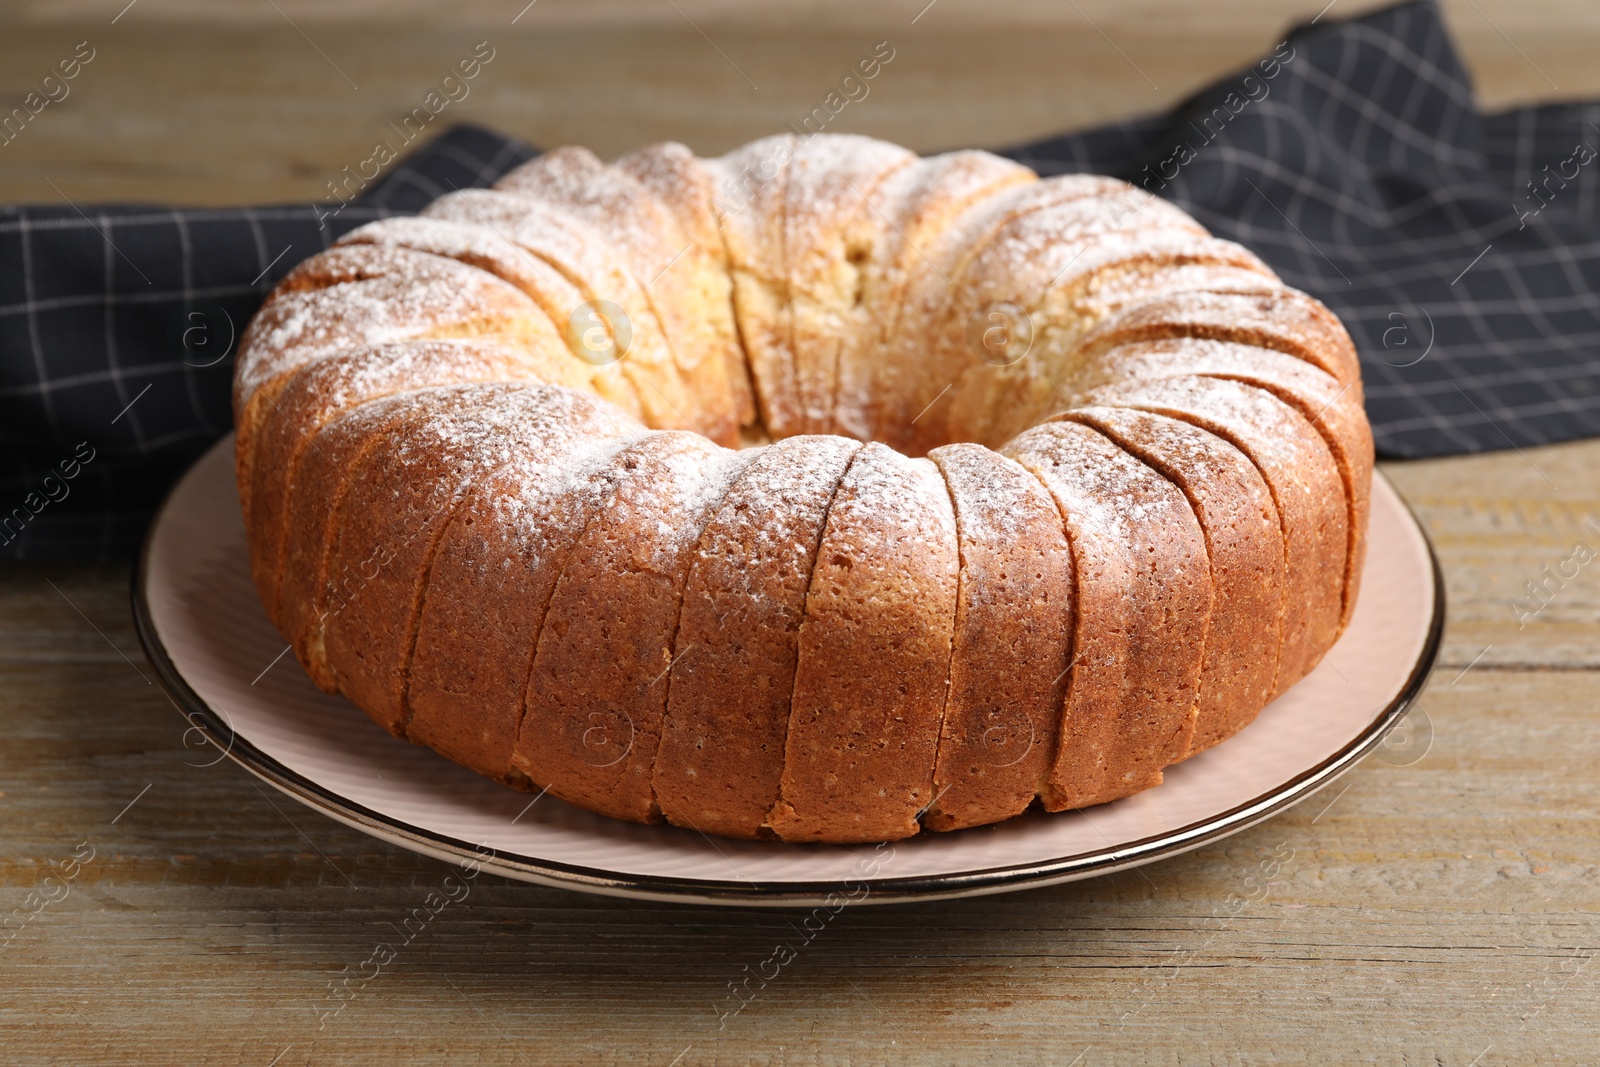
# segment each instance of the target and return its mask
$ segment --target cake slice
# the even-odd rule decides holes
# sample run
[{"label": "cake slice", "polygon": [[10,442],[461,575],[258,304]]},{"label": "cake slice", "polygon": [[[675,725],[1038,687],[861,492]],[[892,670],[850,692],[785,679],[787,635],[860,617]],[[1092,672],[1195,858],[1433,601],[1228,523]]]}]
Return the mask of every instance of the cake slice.
[{"label": "cake slice", "polygon": [[1169,480],[1186,494],[1204,536],[1212,584],[1212,609],[1200,674],[1196,728],[1184,758],[1224,740],[1249,723],[1274,695],[1282,638],[1286,562],[1278,516],[1266,484],[1249,458],[1224,440],[1192,424],[1137,409],[1090,406],[1069,410],[1062,418],[1090,425]]},{"label": "cake slice", "polygon": [[703,161],[716,191],[713,198],[732,282],[736,321],[762,425],[769,431],[794,419],[791,399],[794,394],[793,333],[786,256],[785,196],[789,166],[798,145],[794,135],[784,134],[756,140],[720,158]]},{"label": "cake slice", "polygon": [[1231,379],[1264,389],[1294,408],[1318,430],[1338,466],[1347,502],[1349,540],[1341,608],[1341,633],[1353,612],[1358,595],[1369,518],[1374,449],[1370,426],[1352,388],[1294,356],[1275,350],[1196,338],[1176,338],[1137,343],[1112,348],[1085,364],[1072,384],[1078,392],[1116,381],[1196,375]]},{"label": "cake slice", "polygon": [[1111,195],[1128,186],[1114,179],[1071,174],[1004,187],[989,197],[975,200],[954,215],[919,250],[897,307],[889,310],[884,356],[875,363],[869,383],[861,387],[881,413],[872,435],[901,450],[912,450],[917,434],[928,432],[927,442],[940,443],[957,438],[927,431],[921,424],[925,418],[943,419],[941,408],[951,401],[946,391],[955,383],[945,372],[953,364],[951,355],[938,355],[947,345],[957,345],[959,353],[972,354],[967,344],[968,322],[952,313],[953,294],[972,263],[1004,227],[1036,212],[1082,199]]},{"label": "cake slice", "polygon": [[287,509],[304,455],[315,445],[317,432],[337,415],[371,401],[406,390],[481,381],[549,381],[561,368],[526,350],[483,341],[416,341],[356,350],[303,366],[276,389],[258,389],[247,405],[247,412],[259,404],[264,409],[252,420],[260,431],[238,444],[240,485],[251,484],[251,492],[241,494],[250,537],[253,575],[270,618],[279,621],[279,592],[287,534]]},{"label": "cake slice", "polygon": [[1212,605],[1212,586],[1204,536],[1187,499],[1172,483],[1086,424],[1057,421],[1034,427],[1010,442],[1002,452],[1032,472],[1051,493],[1065,521],[1075,576],[1075,645],[1060,740],[1041,801],[1049,811],[1077,808],[1117,799],[1162,782],[1162,769],[1188,753],[1197,720],[1198,686]]},{"label": "cake slice", "polygon": [[[988,365],[971,346],[946,408],[945,432],[958,439],[971,439],[995,448],[1061,406],[1060,385],[1082,361],[1081,342],[1097,325],[1100,303],[1097,294],[1110,279],[1126,280],[1141,275],[1153,276],[1188,264],[1270,272],[1254,255],[1234,244],[1209,237],[1192,225],[1166,225],[1160,213],[1139,216],[1159,226],[1109,229],[1090,234],[1078,242],[1040,250],[1032,264],[1018,256],[1026,273],[1015,285],[1023,294],[1009,298],[1027,313],[1021,319],[1032,334],[1031,344],[1023,344],[1015,359],[1003,366]],[[994,299],[1005,300],[1006,285],[996,278],[986,286]],[[948,345],[957,340],[952,321],[941,343]]]},{"label": "cake slice", "polygon": [[570,432],[519,445],[517,458],[485,477],[455,511],[438,542],[427,577],[406,686],[406,736],[486,776],[521,787],[527,780],[511,763],[522,721],[528,677],[552,593],[577,539],[619,484],[616,453],[637,443],[646,431],[612,407],[596,403],[577,407]]},{"label": "cake slice", "polygon": [[297,658],[315,683],[327,692],[337,692],[337,684],[322,652],[321,637],[327,617],[344,609],[350,597],[360,593],[359,575],[370,572],[378,559],[359,560],[355,574],[329,573],[328,564],[341,529],[341,511],[350,473],[369,452],[385,447],[390,430],[412,414],[417,404],[426,402],[419,393],[448,391],[448,386],[429,390],[408,390],[376,399],[334,417],[313,435],[302,457],[288,501],[285,526],[287,532],[278,600],[281,632],[289,639]]},{"label": "cake slice", "polygon": [[[513,297],[491,276],[457,276],[471,267],[407,249],[357,247],[332,249],[300,264],[282,280],[267,304],[277,308],[286,330],[292,326],[291,348],[300,346],[298,353],[284,362],[269,352],[276,340],[259,340],[254,320],[241,346],[239,383],[250,375],[256,382],[247,392],[235,386],[236,453],[240,466],[241,501],[248,514],[253,483],[254,437],[284,384],[300,368],[352,347],[368,348],[353,337],[347,326],[317,293],[341,292],[337,287],[354,285],[368,294],[401,281],[413,270],[438,283],[443,278],[456,286],[459,306],[444,305],[439,309],[406,305],[399,310],[406,338],[466,336],[491,337],[527,353],[526,360],[546,380],[576,383],[582,377],[567,368],[577,362],[560,360],[561,341],[549,319]],[[509,309],[510,317],[497,324],[482,320],[483,313],[498,314]]]},{"label": "cake slice", "polygon": [[738,439],[739,418],[714,320],[728,308],[726,301],[706,300],[697,277],[698,260],[683,262],[695,249],[695,241],[680,227],[676,214],[628,171],[606,165],[586,148],[569,146],[548,151],[511,171],[495,182],[495,189],[549,204],[585,222],[605,237],[640,288],[659,322],[679,373],[698,409],[695,429],[716,441],[729,445]]},{"label": "cake slice", "polygon": [[[969,410],[984,410],[988,395],[1021,371],[1018,364],[1036,364],[1051,351],[1057,363],[1077,339],[1044,302],[1055,280],[1097,236],[1130,228],[1143,230],[1174,229],[1198,236],[1205,232],[1175,208],[1119,183],[1103,180],[1063,187],[1052,201],[1013,215],[960,257],[953,270],[944,273],[936,313],[921,321],[926,331],[910,342],[926,350],[911,364],[920,379],[913,388],[919,395],[950,387],[949,400],[921,413],[902,430],[907,449],[915,454],[949,439],[971,439],[959,426],[971,421]],[[1021,187],[1018,196],[1036,192],[1034,187]],[[1041,183],[1040,193],[1056,183]]]},{"label": "cake slice", "polygon": [[779,798],[767,823],[785,841],[878,841],[902,838],[919,832],[919,817],[934,799],[933,774],[944,705],[956,606],[959,565],[953,507],[937,468],[931,461],[910,459],[873,442],[856,452],[830,509],[806,598]]},{"label": "cake slice", "polygon": [[1276,689],[1280,694],[1317,664],[1339,634],[1348,534],[1348,513],[1339,472],[1323,439],[1303,416],[1267,391],[1235,381],[1201,376],[1127,382],[1094,390],[1085,397],[1090,403],[1138,408],[1190,422],[1228,441],[1251,459],[1270,488],[1284,534],[1287,579],[1284,636]]},{"label": "cake slice", "polygon": [[555,267],[527,248],[509,241],[492,226],[440,218],[394,217],[367,224],[345,235],[335,246],[368,245],[403,248],[453,259],[486,271],[522,291],[543,310],[560,345],[574,358],[565,361],[569,369],[560,380],[561,384],[583,385],[637,417],[643,413],[637,392],[615,363],[595,364],[579,333],[566,328],[570,315],[586,300],[585,294]]},{"label": "cake slice", "polygon": [[362,346],[427,337],[467,337],[493,334],[532,347],[549,334],[549,320],[522,292],[483,271],[449,259],[403,250],[355,247],[331,249],[301,264],[277,287],[242,335],[234,386],[234,413],[242,413],[254,390],[314,360]]},{"label": "cake slice", "polygon": [[999,821],[1023,812],[1045,788],[1061,730],[1072,650],[1074,575],[1062,519],[1052,498],[1035,477],[1015,462],[975,444],[951,444],[928,454],[939,467],[954,503],[960,562],[958,598],[949,671],[949,686],[934,774],[935,799],[922,820],[928,830],[950,830]]},{"label": "cake slice", "polygon": [[958,151],[918,160],[889,174],[869,204],[877,225],[874,254],[865,262],[858,283],[868,325],[843,338],[833,418],[834,429],[862,440],[887,440],[895,431],[891,411],[872,387],[886,353],[900,344],[899,321],[913,277],[938,271],[930,255],[941,234],[968,211],[1007,190],[1038,182],[1032,171],[1008,160],[982,151]]},{"label": "cake slice", "polygon": [[[1095,207],[1131,188],[1114,179],[1072,174],[1007,187],[956,215],[917,258],[898,309],[888,311],[892,333],[885,334],[886,353],[866,391],[878,398],[885,417],[878,433],[896,448],[916,454],[948,440],[962,440],[962,435],[946,432],[950,404],[960,401],[961,376],[972,365],[987,366],[974,348],[974,336],[981,336],[990,309],[982,299],[971,300],[971,278],[983,273],[978,264],[1031,222],[1061,213],[1081,219],[1100,213]],[[1027,295],[1016,286],[1008,285],[996,303],[1027,307]]]},{"label": "cake slice", "polygon": [[[636,395],[646,424],[660,428],[696,429],[706,420],[676,360],[662,325],[640,279],[634,277],[604,234],[569,212],[539,200],[495,190],[466,190],[441,197],[424,210],[423,217],[484,225],[552,266],[578,290],[585,303],[568,309],[555,320],[575,352],[595,366],[626,379]],[[621,314],[605,308],[612,304]]]},{"label": "cake slice", "polygon": [[540,447],[603,403],[589,394],[548,386],[490,383],[408,394],[416,400],[387,432],[384,446],[367,452],[352,466],[336,521],[326,572],[349,592],[340,610],[330,614],[310,644],[319,645],[339,689],[391,734],[403,735],[405,678],[425,577],[440,533],[458,504],[480,479],[529,448]]},{"label": "cake slice", "polygon": [[1110,348],[1135,342],[1184,337],[1234,342],[1288,353],[1332,376],[1350,389],[1357,404],[1362,400],[1359,361],[1352,341],[1339,320],[1319,301],[1295,290],[1284,287],[1264,292],[1173,292],[1121,310],[1084,338],[1080,353],[1089,359]]},{"label": "cake slice", "polygon": [[686,146],[670,142],[644,147],[618,159],[615,166],[640,182],[674,213],[688,242],[680,263],[667,267],[668,272],[682,269],[695,286],[697,305],[704,313],[698,324],[705,332],[700,342],[722,363],[739,425],[754,423],[756,416],[754,395],[734,316],[732,283],[728,268],[728,256],[716,216],[714,175]]},{"label": "cake slice", "polygon": [[881,252],[881,235],[887,231],[872,201],[881,184],[917,158],[905,149],[868,138],[844,135],[801,141],[789,166],[784,194],[785,264],[789,280],[792,355],[794,362],[794,396],[786,411],[793,416],[766,428],[776,436],[833,431],[841,355],[852,339],[876,332],[863,292],[869,266]]},{"label": "cake slice", "polygon": [[734,477],[752,456],[722,449],[695,433],[665,432],[649,435],[616,457],[623,472],[616,489],[578,538],[555,587],[538,641],[513,766],[556,796],[613,817],[637,822],[658,821],[661,815],[650,784],[665,711],[679,609],[695,545]]},{"label": "cake slice", "polygon": [[652,778],[662,814],[672,823],[740,839],[772,835],[764,826],[779,792],[806,596],[829,508],[841,478],[861,444],[841,437],[800,435],[763,447],[736,479],[701,536],[684,591],[662,735]]}]

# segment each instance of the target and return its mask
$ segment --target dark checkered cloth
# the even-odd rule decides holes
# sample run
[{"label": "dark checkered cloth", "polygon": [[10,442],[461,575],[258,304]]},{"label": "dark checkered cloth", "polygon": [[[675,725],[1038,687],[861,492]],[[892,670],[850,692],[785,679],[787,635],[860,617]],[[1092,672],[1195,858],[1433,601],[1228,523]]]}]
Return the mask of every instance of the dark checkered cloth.
[{"label": "dark checkered cloth", "polygon": [[188,466],[230,428],[234,342],[268,292],[291,268],[354,228],[384,216],[415,213],[452,189],[487,185],[537,152],[523,144],[480,129],[456,127],[414,152],[346,205],[332,196],[320,204],[211,209],[59,204],[0,208],[0,453],[0,558],[118,561],[135,552],[155,505]]},{"label": "dark checkered cloth", "polygon": [[[1007,153],[1047,174],[1081,171],[1116,174],[1182,205],[1213,232],[1251,247],[1291,284],[1320,297],[1345,320],[1361,352],[1369,409],[1381,455],[1412,457],[1519,447],[1600,433],[1600,105],[1561,105],[1482,116],[1473,107],[1470,83],[1433,3],[1408,3],[1347,22],[1302,27],[1253,68],[1195,96],[1169,114],[1033,144]],[[535,150],[482,130],[455,128],[412,155],[332,217],[339,204],[208,210],[61,204],[0,209],[0,514],[0,551],[16,558],[116,559],[130,554],[160,494],[228,426],[232,344],[262,298],[288,269],[344,232],[376,217],[414,211],[453,188],[488,184]]]}]

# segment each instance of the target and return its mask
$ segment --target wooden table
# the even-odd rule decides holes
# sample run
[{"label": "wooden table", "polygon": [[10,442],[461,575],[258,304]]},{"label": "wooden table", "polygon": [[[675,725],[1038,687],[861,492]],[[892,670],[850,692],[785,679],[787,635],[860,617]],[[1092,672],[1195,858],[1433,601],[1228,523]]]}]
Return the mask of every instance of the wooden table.
[{"label": "wooden table", "polygon": [[[1600,442],[1384,468],[1424,520],[1443,561],[1452,609],[1441,664],[1413,719],[1411,745],[1386,748],[1330,791],[1263,826],[1176,860],[1087,883],[971,901],[847,909],[739,1016],[719,1021],[727,990],[789,933],[794,914],[629,903],[483,878],[335,1015],[330,985],[358,968],[445,876],[447,867],[350,831],[275,794],[195,742],[136,648],[121,568],[0,569],[0,910],[40,908],[0,951],[0,1061],[73,1063],[592,1062],[608,1063],[1369,1062],[1446,1065],[1594,1061],[1600,992],[1595,882],[1600,754],[1600,563],[1587,567],[1521,625],[1506,602],[1583,542],[1600,551]],[[608,153],[667,135],[715,152],[806,110],[856,55],[889,38],[898,56],[847,126],[925,147],[994,142],[1161,105],[1271,43],[1291,13],[1313,14],[1321,4],[1248,3],[1205,13],[1165,0],[977,7],[971,0],[879,7],[820,1],[750,12],[712,2],[619,0],[589,8],[543,0],[510,25],[522,3],[370,3],[336,11],[288,0],[195,13],[177,0],[143,0],[110,23],[125,1],[11,5],[0,34],[0,90],[9,100],[82,39],[98,49],[71,97],[0,152],[0,198],[150,198],[216,202],[309,197],[473,43],[492,38],[498,58],[459,114],[547,143],[581,139]],[[1469,0],[1448,10],[1488,100],[1600,94],[1600,23],[1591,7]],[[1235,915],[1224,905],[1232,892],[1260,898]]]}]

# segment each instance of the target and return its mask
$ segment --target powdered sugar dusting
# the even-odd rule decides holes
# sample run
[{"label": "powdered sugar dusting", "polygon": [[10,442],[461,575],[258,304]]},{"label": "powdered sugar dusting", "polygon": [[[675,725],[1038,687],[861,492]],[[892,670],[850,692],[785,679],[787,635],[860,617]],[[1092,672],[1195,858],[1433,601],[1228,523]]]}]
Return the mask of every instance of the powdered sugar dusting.
[{"label": "powdered sugar dusting", "polygon": [[[1212,237],[1179,209],[1115,179],[1071,175],[1039,181],[1025,168],[978,151],[925,159],[867,137],[779,135],[705,162],[678,145],[653,146],[608,167],[583,148],[552,151],[507,175],[495,190],[453,193],[415,217],[368,224],[290,272],[242,338],[236,400],[304,365],[319,365],[253,406],[275,454],[309,433],[347,446],[319,467],[317,493],[347,500],[353,536],[405,542],[401,531],[446,530],[446,577],[419,602],[470,613],[455,582],[508,590],[500,611],[552,594],[562,605],[555,624],[528,634],[597,699],[671,669],[685,587],[705,567],[705,618],[740,656],[753,626],[789,627],[801,650],[783,772],[786,804],[819,804],[840,781],[885,795],[850,736],[890,737],[905,722],[907,745],[938,745],[940,701],[966,550],[979,559],[965,603],[991,612],[964,641],[1026,621],[1016,596],[1077,604],[1068,550],[1089,560],[1081,590],[1097,611],[1081,636],[1101,662],[1079,664],[1072,699],[1103,703],[1114,726],[1060,747],[1092,776],[1143,773],[1165,749],[1154,732],[1185,699],[1188,635],[1204,627],[1204,548],[1185,494],[1110,436],[1200,424],[1241,445],[1281,494],[1293,497],[1308,568],[1332,551],[1330,508],[1360,510],[1350,479],[1365,446],[1353,354],[1327,310],[1282,284],[1247,250]],[[838,428],[919,451],[961,436],[990,442],[1076,396],[1084,420],[1029,428],[998,454],[975,444],[945,445],[925,460],[839,437],[793,437],[735,452],[682,429],[652,430],[596,394],[616,397],[654,427],[692,427],[730,441],[749,402],[752,371],[771,434]],[[625,359],[610,368],[578,367],[567,317],[590,300],[620,305],[633,335]],[[970,323],[996,300],[1019,307],[1034,345],[1020,361],[1000,367],[974,353]],[[613,638],[594,601],[603,586],[628,603],[617,652],[628,676],[584,675],[583,650]],[[391,657],[390,635],[363,635],[349,615],[330,627],[359,647],[328,646],[330,669],[361,673],[354,659]],[[252,522],[253,542],[316,513],[288,476],[279,496],[299,518]],[[1197,471],[1206,461],[1198,432],[1161,434],[1161,448]],[[879,658],[911,688],[862,696]],[[928,788],[919,762],[904,787],[910,833]],[[402,584],[436,559],[421,540],[395,571]],[[1158,341],[1170,331],[1237,338],[1301,355],[1182,337]],[[570,625],[599,627],[564,652],[554,631]],[[290,600],[316,600],[315,576],[285,584]],[[648,777],[653,751],[647,722],[637,760]],[[448,670],[455,644],[430,653]]]},{"label": "powdered sugar dusting", "polygon": [[776,554],[790,554],[796,561],[808,557],[814,545],[792,540],[793,530],[804,524],[803,516],[825,511],[848,459],[861,445],[849,439],[825,436],[801,436],[751,450],[751,460],[731,487],[717,516],[718,523],[729,528],[726,538],[753,543],[755,555],[766,557]]},{"label": "powdered sugar dusting", "polygon": [[947,562],[954,571],[956,533],[954,511],[941,476],[932,460],[907,458],[882,445],[870,442],[858,452],[841,482],[829,520],[830,529],[836,525],[850,529],[850,543],[865,556],[921,554],[921,563]]},{"label": "powdered sugar dusting", "polygon": [[1107,315],[1124,309],[1130,305],[1173,293],[1197,291],[1248,293],[1266,293],[1281,289],[1283,285],[1275,276],[1232,264],[1183,262],[1166,265],[1159,271],[1107,275],[1093,282],[1083,301],[1096,315]]},{"label": "powdered sugar dusting", "polygon": [[637,179],[618,168],[606,166],[586,149],[567,147],[545,153],[512,171],[495,184],[495,189],[560,207],[596,229],[634,270],[646,280],[683,244],[684,237],[675,220]]},{"label": "powdered sugar dusting", "polygon": [[404,247],[455,259],[490,272],[548,304],[546,310],[569,310],[583,300],[580,291],[558,271],[529,250],[510,241],[490,225],[452,219],[420,217],[383,219],[359,228],[342,238],[340,244],[363,244]]},{"label": "powdered sugar dusting", "polygon": [[943,447],[929,454],[946,475],[954,499],[961,541],[999,547],[1014,544],[1038,523],[1041,509],[1047,512],[1049,521],[1060,523],[1054,506],[1037,481],[1012,459],[978,445],[962,443]]},{"label": "powdered sugar dusting", "polygon": [[1232,432],[1245,431],[1250,454],[1268,464],[1281,464],[1285,470],[1298,466],[1297,456],[1309,426],[1286,405],[1261,389],[1229,380],[1200,377],[1177,377],[1117,384],[1088,394],[1093,402],[1131,403],[1163,408],[1228,427]]},{"label": "powdered sugar dusting", "polygon": [[429,257],[429,269],[340,283],[322,289],[280,292],[271,298],[252,323],[241,345],[235,388],[240,406],[260,384],[306,362],[359,346],[411,339],[430,332],[477,327],[474,332],[485,332],[499,322],[537,310],[521,292],[481,271],[438,257]]},{"label": "powdered sugar dusting", "polygon": [[[1051,487],[1064,491],[1063,502],[1075,537],[1092,539],[1097,553],[1127,551],[1128,546],[1147,543],[1155,535],[1155,525],[1171,516],[1176,490],[1164,479],[1091,428],[1073,422],[1053,422],[1034,427],[1007,444],[1001,453],[1044,475]],[[1189,506],[1184,501],[1181,509],[1186,515]],[[1153,565],[1159,562],[1153,559],[1143,565]]]}]

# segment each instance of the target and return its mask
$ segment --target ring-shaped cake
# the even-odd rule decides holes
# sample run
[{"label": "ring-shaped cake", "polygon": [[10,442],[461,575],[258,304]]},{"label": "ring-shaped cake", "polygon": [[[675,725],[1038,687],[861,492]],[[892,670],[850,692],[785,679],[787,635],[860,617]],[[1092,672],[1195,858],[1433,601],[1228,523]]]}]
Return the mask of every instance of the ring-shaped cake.
[{"label": "ring-shaped cake", "polygon": [[1084,176],[1046,177],[983,151],[924,157],[866,137],[783,135],[707,160],[674,143],[645,148],[607,166],[582,148],[546,153],[486,189],[447,194],[419,215],[367,224],[293,270],[273,292],[243,337],[235,379],[238,478],[256,583],[267,611],[317,684],[345,695],[381,726],[494,779],[621,819],[674,824],[736,838],[861,843],[993,823],[1038,805],[1055,812],[1114,800],[1160,783],[1163,769],[1229,737],[1318,662],[1349,620],[1361,575],[1373,454],[1354,348],[1337,319],[1238,245],[1214,238],[1179,209],[1118,180]]}]

